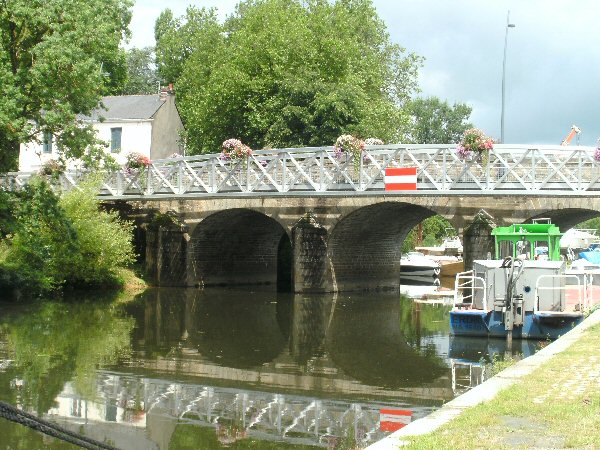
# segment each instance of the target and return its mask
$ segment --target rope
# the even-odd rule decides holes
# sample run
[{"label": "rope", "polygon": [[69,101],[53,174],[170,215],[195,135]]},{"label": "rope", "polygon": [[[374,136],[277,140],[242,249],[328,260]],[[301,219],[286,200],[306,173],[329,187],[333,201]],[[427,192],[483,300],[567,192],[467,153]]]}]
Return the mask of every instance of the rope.
[{"label": "rope", "polygon": [[79,434],[42,419],[18,409],[7,403],[0,401],[0,416],[6,419],[26,426],[40,432],[87,449],[98,450],[98,449],[119,450],[114,447]]}]

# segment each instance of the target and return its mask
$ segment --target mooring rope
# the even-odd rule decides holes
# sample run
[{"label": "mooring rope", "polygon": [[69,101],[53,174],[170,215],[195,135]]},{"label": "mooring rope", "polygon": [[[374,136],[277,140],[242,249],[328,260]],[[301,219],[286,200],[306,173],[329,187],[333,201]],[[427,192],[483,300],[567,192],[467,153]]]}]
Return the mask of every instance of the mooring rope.
[{"label": "mooring rope", "polygon": [[115,447],[109,445],[84,436],[20,410],[11,405],[4,402],[0,401],[0,416],[8,420],[21,424],[48,435],[79,446],[84,448],[96,450],[98,449],[117,450]]}]

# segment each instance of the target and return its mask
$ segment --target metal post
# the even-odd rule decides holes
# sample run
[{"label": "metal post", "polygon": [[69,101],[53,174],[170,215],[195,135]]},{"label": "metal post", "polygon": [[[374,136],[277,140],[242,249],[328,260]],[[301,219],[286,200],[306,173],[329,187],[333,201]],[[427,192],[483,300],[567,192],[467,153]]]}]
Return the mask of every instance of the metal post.
[{"label": "metal post", "polygon": [[507,22],[505,32],[504,54],[503,61],[502,86],[502,94],[501,117],[501,136],[500,143],[505,143],[504,136],[504,123],[505,101],[505,81],[506,63],[507,45],[508,29],[516,26],[510,23],[509,19],[510,11],[508,11],[507,16]]}]

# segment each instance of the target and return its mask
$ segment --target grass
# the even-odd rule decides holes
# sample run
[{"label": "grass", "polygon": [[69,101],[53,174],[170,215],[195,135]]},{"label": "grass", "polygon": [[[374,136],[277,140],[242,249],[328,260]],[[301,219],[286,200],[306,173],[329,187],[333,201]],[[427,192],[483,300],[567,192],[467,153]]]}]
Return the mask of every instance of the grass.
[{"label": "grass", "polygon": [[533,373],[502,392],[494,399],[467,410],[456,419],[432,433],[424,436],[401,438],[409,442],[405,449],[453,449],[552,448],[600,448],[600,429],[597,425],[600,419],[600,324],[587,330],[576,343],[537,369]]},{"label": "grass", "polygon": [[492,361],[488,364],[489,372],[493,377],[505,369],[513,365],[521,359],[516,357],[510,356],[506,356],[502,359],[496,354],[492,357]]},{"label": "grass", "polygon": [[123,283],[122,290],[128,293],[132,293],[133,294],[141,292],[148,287],[146,281],[139,277],[137,271],[130,269],[119,269],[118,274]]}]

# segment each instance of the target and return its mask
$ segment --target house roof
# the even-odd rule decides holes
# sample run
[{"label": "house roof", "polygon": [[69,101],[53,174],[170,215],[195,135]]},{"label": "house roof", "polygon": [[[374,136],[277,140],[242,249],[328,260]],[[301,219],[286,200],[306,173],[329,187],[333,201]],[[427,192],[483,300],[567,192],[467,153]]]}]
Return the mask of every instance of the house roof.
[{"label": "house roof", "polygon": [[99,121],[101,117],[104,120],[119,120],[152,119],[155,114],[161,106],[165,103],[165,99],[158,96],[160,95],[134,95],[114,96],[102,97],[102,103],[105,108],[97,108],[92,111],[91,116],[84,116],[83,120]]}]

